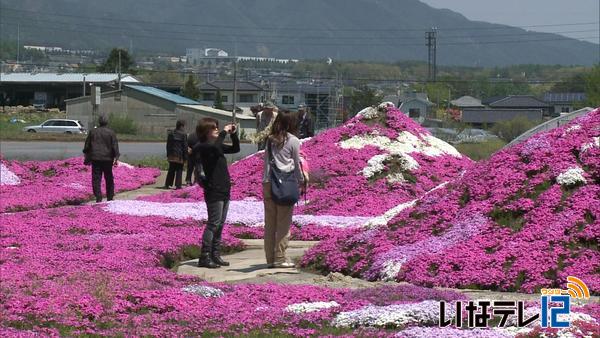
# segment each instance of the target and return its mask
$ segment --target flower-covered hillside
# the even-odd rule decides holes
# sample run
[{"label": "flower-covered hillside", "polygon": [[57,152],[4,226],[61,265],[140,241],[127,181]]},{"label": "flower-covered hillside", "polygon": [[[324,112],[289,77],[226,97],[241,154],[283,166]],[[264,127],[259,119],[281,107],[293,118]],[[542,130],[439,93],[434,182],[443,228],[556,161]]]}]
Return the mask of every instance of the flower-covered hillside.
[{"label": "flower-covered hillside", "polygon": [[[453,147],[436,138],[393,106],[382,105],[378,108],[367,108],[341,127],[328,130],[303,143],[301,149],[310,165],[310,182],[307,199],[308,203],[296,209],[296,214],[348,216],[379,216],[398,204],[414,200],[446,181],[456,177],[473,162],[459,153]],[[232,200],[262,199],[262,172],[264,151],[232,164],[230,170],[233,182]],[[202,200],[202,190],[196,186],[182,191],[144,198],[151,201],[172,202],[191,200]]]},{"label": "flower-covered hillside", "polygon": [[304,265],[314,265],[323,270],[340,271],[369,279],[395,279],[430,286],[515,290],[531,292],[543,287],[564,286],[568,275],[578,276],[594,293],[600,292],[600,255],[598,245],[600,232],[600,108],[560,128],[534,136],[526,141],[496,154],[487,161],[476,164],[460,178],[435,191],[431,192],[412,205],[407,206],[384,225],[360,229],[323,241],[304,257]]},{"label": "flower-covered hillside", "polygon": [[[29,161],[23,162],[1,160],[0,165],[0,212],[28,210],[70,204],[80,204],[89,199],[93,196],[91,184],[91,167],[83,164],[83,158],[72,158],[67,160],[47,161]],[[153,168],[136,168],[120,161],[118,167],[114,168],[115,188],[116,192],[136,189],[143,185],[154,183],[156,178],[160,175],[160,171]]]}]

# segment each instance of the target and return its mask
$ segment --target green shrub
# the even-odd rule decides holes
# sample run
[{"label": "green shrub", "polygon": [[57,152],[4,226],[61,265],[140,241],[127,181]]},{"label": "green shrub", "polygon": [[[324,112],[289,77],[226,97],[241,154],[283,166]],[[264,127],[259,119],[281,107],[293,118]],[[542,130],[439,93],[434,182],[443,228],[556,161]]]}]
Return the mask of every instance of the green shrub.
[{"label": "green shrub", "polygon": [[110,114],[109,119],[109,127],[118,134],[128,134],[132,135],[137,133],[137,127],[132,119],[128,117],[114,114]]},{"label": "green shrub", "polygon": [[462,154],[476,161],[487,159],[493,154],[497,151],[504,147],[507,143],[502,140],[498,139],[495,139],[484,142],[478,143],[463,143],[455,145],[456,149]]},{"label": "green shrub", "polygon": [[540,123],[540,121],[533,121],[525,117],[517,117],[513,119],[506,121],[502,121],[495,124],[491,131],[501,139],[508,143],[522,134]]}]

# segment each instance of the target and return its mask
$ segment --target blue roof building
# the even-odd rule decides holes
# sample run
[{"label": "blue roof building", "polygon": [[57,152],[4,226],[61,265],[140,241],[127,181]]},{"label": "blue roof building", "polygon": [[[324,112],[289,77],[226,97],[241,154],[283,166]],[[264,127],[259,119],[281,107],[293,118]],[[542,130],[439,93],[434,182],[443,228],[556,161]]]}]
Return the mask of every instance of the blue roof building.
[{"label": "blue roof building", "polygon": [[[84,122],[88,128],[92,128],[99,114],[118,117],[131,119],[136,127],[138,134],[151,135],[166,135],[167,130],[174,129],[177,119],[187,120],[186,128],[189,132],[193,131],[198,119],[209,116],[225,121],[230,121],[233,113],[226,111],[216,111],[209,107],[202,106],[197,101],[153,87],[134,84],[126,84],[119,90],[108,91],[101,94],[101,101],[94,116],[90,95],[65,101],[67,105],[67,116]],[[244,121],[249,127],[255,125],[254,117],[250,117],[251,121]]]}]

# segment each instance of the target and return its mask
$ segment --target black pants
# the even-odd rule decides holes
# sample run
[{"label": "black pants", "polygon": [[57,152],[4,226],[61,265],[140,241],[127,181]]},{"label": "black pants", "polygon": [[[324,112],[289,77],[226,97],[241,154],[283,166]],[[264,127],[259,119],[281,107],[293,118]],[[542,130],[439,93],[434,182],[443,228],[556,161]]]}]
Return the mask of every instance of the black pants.
[{"label": "black pants", "polygon": [[196,166],[195,165],[195,161],[191,160],[188,160],[186,173],[185,182],[188,183],[195,183],[195,179],[193,182],[192,179],[192,175],[194,172]]},{"label": "black pants", "polygon": [[201,253],[204,254],[219,254],[220,252],[221,240],[223,228],[227,214],[229,205],[229,200],[226,201],[206,202],[207,207],[208,219],[203,235]]},{"label": "black pants", "polygon": [[183,163],[169,162],[169,166],[165,184],[166,187],[171,187],[173,184],[174,179],[176,188],[181,188],[182,186]]},{"label": "black pants", "polygon": [[113,161],[92,161],[92,182],[93,192],[96,198],[97,203],[98,202],[102,201],[102,196],[101,185],[102,175],[104,175],[106,190],[106,195],[108,201],[112,200],[114,196],[114,179],[112,170],[113,166]]}]

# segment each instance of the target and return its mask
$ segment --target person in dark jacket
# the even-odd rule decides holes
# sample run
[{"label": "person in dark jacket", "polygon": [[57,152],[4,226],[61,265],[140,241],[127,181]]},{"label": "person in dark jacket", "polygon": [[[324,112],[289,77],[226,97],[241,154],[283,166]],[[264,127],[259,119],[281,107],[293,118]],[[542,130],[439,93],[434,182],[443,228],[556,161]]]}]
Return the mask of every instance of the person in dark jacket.
[{"label": "person in dark jacket", "polygon": [[99,117],[99,127],[91,130],[86,139],[83,151],[86,163],[91,163],[92,167],[92,182],[93,192],[96,198],[96,202],[102,202],[102,196],[101,185],[102,175],[104,175],[106,190],[106,195],[108,202],[114,199],[114,180],[112,167],[117,165],[120,154],[116,134],[112,130],[107,127],[108,123],[108,118],[103,115]]},{"label": "person in dark jacket", "polygon": [[[220,253],[221,237],[229,206],[231,183],[226,160],[224,154],[237,153],[241,150],[235,124],[226,125],[219,133],[218,121],[211,118],[204,118],[199,121],[196,129],[198,140],[192,151],[192,157],[200,161],[198,165],[202,166],[205,175],[200,182],[204,190],[204,196],[207,208],[208,218],[202,239],[201,255],[197,266],[211,268],[216,268],[230,264],[222,259]],[[231,136],[232,145],[227,145],[223,143],[227,134]]]},{"label": "person in dark jacket", "polygon": [[300,104],[298,107],[298,124],[297,128],[298,134],[298,138],[301,139],[312,137],[314,136],[314,125],[312,120],[304,104]]},{"label": "person in dark jacket", "polygon": [[187,135],[184,130],[185,126],[185,120],[178,120],[176,124],[176,129],[168,134],[166,148],[169,165],[168,171],[164,187],[164,189],[169,189],[173,184],[174,179],[176,189],[181,189],[182,183],[183,166],[188,157],[188,150]]},{"label": "person in dark jacket", "polygon": [[[186,184],[190,186],[198,180],[198,176],[201,169],[196,167],[196,162],[193,158],[189,158],[188,160],[185,180]],[[188,134],[188,154],[190,154],[193,148],[198,140],[197,136],[195,132]],[[194,180],[191,179],[194,178]]]}]

